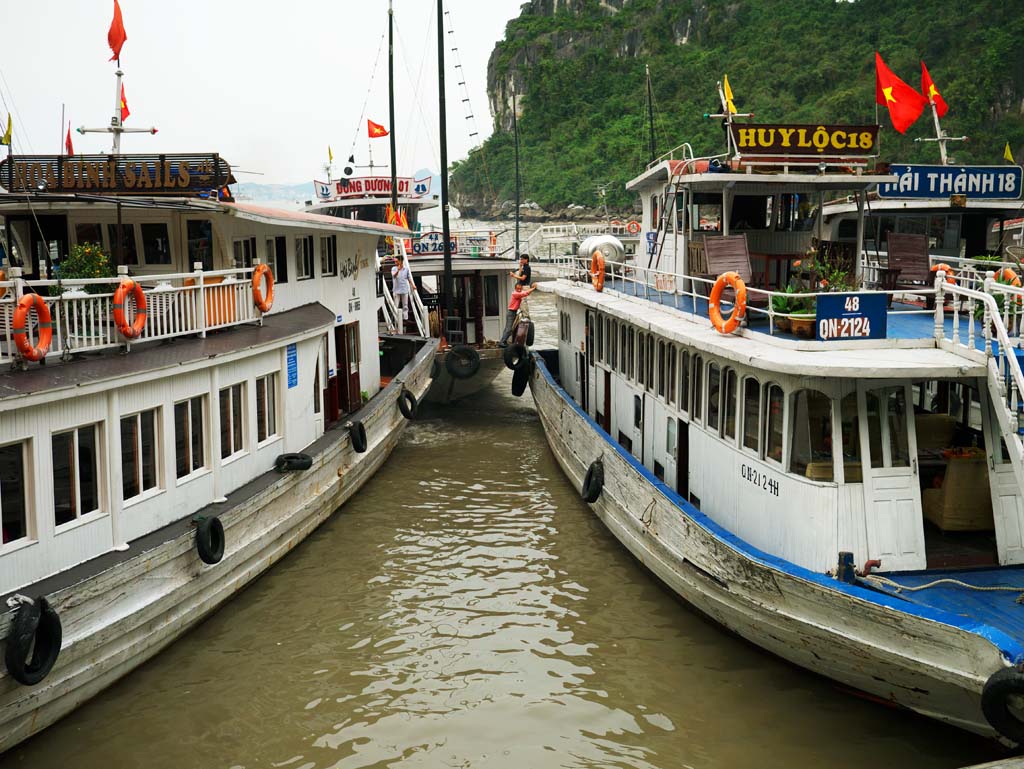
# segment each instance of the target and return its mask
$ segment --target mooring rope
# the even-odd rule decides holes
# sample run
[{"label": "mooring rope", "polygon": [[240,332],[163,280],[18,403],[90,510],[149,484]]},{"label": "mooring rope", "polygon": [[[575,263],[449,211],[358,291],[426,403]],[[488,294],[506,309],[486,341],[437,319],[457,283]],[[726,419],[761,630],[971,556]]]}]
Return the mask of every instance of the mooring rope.
[{"label": "mooring rope", "polygon": [[1024,587],[1004,586],[977,586],[952,578],[942,578],[917,586],[908,586],[879,575],[866,575],[861,578],[869,582],[890,587],[896,592],[914,592],[934,587],[943,584],[948,584],[979,592],[1015,592],[1019,594],[1015,602],[1019,604],[1024,603]]}]

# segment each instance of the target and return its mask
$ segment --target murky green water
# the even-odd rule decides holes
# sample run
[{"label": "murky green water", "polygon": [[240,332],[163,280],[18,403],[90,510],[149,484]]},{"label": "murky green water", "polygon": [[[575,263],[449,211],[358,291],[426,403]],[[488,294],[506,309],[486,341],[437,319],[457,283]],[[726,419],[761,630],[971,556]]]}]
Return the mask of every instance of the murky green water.
[{"label": "murky green water", "polygon": [[[996,757],[991,746],[953,729],[858,699],[727,634],[691,612],[636,564],[592,515],[551,458],[529,398],[512,398],[504,375],[494,390],[452,409],[427,411],[414,423],[386,466],[363,492],[281,563],[179,642],[63,721],[3,757],[4,766],[106,769],[123,767],[345,769],[360,767],[625,767],[671,769],[686,767],[956,767]],[[530,300],[535,316],[552,321],[551,301],[539,296]]]}]

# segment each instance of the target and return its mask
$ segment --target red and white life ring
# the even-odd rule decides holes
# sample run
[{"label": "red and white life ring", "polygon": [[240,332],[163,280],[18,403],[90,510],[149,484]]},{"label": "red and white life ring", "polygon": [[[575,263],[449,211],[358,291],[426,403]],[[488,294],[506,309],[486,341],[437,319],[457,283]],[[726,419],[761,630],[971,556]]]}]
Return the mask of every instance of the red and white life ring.
[{"label": "red and white life ring", "polygon": [[635,220],[631,220],[631,221],[627,223],[626,228],[628,233],[634,235],[638,234],[641,230],[641,226],[639,222]]}]

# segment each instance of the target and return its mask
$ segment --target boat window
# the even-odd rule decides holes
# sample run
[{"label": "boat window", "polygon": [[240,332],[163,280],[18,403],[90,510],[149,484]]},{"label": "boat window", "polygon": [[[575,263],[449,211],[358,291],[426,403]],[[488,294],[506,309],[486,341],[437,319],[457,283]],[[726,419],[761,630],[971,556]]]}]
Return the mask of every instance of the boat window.
[{"label": "boat window", "polygon": [[765,401],[766,444],[765,451],[765,458],[781,463],[783,454],[784,414],[784,400],[782,388],[777,385],[768,385],[767,390],[767,397]]},{"label": "boat window", "polygon": [[595,320],[596,326],[596,354],[598,362],[604,362],[604,320],[599,316]]},{"label": "boat window", "polygon": [[618,363],[619,333],[619,325],[616,321],[611,321],[608,333],[608,341],[610,349],[610,367],[613,371],[617,369]]},{"label": "boat window", "polygon": [[57,526],[68,523],[99,509],[99,474],[97,446],[99,442],[97,436],[99,426],[95,424],[52,435],[51,442],[54,502],[54,521]]},{"label": "boat window", "polygon": [[638,395],[634,395],[634,428],[642,428],[643,416],[642,397]]},{"label": "boat window", "polygon": [[625,324],[619,325],[620,354],[619,371],[623,374],[627,374],[627,357],[628,353],[627,336],[627,328]]},{"label": "boat window", "polygon": [[174,409],[175,450],[176,458],[176,475],[179,479],[205,467],[204,414],[205,396],[198,396],[175,404]]},{"label": "boat window", "polygon": [[313,236],[295,237],[295,250],[298,275],[298,280],[310,279],[314,277],[313,251]]},{"label": "boat window", "polygon": [[[138,260],[134,224],[120,224],[120,244],[118,240],[118,226],[114,224],[108,224],[108,233],[112,262],[116,265],[138,265]],[[121,250],[117,251],[119,246]]]},{"label": "boat window", "polygon": [[909,453],[907,425],[907,406],[903,387],[889,389],[886,399],[886,415],[888,427],[891,462],[891,467],[909,467]]},{"label": "boat window", "polygon": [[635,375],[635,363],[636,359],[635,352],[635,339],[634,330],[631,326],[629,330],[628,340],[629,344],[628,359],[628,379],[634,379]]},{"label": "boat window", "polygon": [[735,439],[736,433],[737,391],[738,384],[736,371],[729,367],[725,372],[724,410],[725,414],[723,433],[728,439]]},{"label": "boat window", "polygon": [[644,340],[645,336],[642,332],[638,334],[637,373],[637,382],[642,385],[644,385],[646,368],[645,363],[645,344]]},{"label": "boat window", "polygon": [[759,451],[761,403],[760,405],[761,388],[757,379],[753,377],[747,377],[744,381],[743,446],[757,452]]},{"label": "boat window", "polygon": [[27,499],[26,490],[28,481],[25,461],[28,445],[26,440],[0,447],[0,529],[3,544],[28,537]]},{"label": "boat window", "polygon": [[172,265],[172,258],[167,223],[144,223],[140,225],[142,239],[144,260],[147,265]]},{"label": "boat window", "polygon": [[654,339],[653,335],[649,334],[647,336],[647,374],[646,385],[648,390],[652,390],[654,387],[654,373],[655,361],[654,357],[655,353],[654,344]]},{"label": "boat window", "polygon": [[676,432],[677,428],[675,419],[671,417],[667,417],[666,442],[666,453],[674,459],[677,457],[677,450],[678,446],[676,438]]},{"label": "boat window", "polygon": [[255,379],[256,395],[257,441],[262,442],[277,435],[278,430],[276,402],[277,398],[277,372]]},{"label": "boat window", "polygon": [[330,236],[320,236],[321,275],[326,276],[332,276],[336,275],[338,271],[337,258],[337,243],[335,234]]},{"label": "boat window", "polygon": [[157,487],[157,468],[158,464],[156,434],[157,410],[151,409],[140,413],[122,417],[120,423],[123,500],[127,501]]},{"label": "boat window", "polygon": [[844,483],[861,483],[863,478],[861,458],[857,396],[855,392],[843,397],[840,403],[840,410],[842,433],[842,447],[844,467]]},{"label": "boat window", "polygon": [[691,419],[701,420],[702,416],[703,362],[701,355],[693,355],[693,403],[691,415]]},{"label": "boat window", "polygon": [[256,253],[256,239],[254,238],[235,239],[233,242],[233,264],[236,269],[249,268],[253,266]]},{"label": "boat window", "polygon": [[492,317],[500,315],[500,298],[499,279],[497,275],[486,275],[484,278],[484,287],[485,315]]},{"label": "boat window", "polygon": [[833,480],[831,402],[829,397],[820,392],[812,390],[800,390],[792,396],[793,415],[790,421],[791,425],[790,472],[819,481],[829,481]]},{"label": "boat window", "polygon": [[585,342],[586,356],[586,361],[589,366],[593,366],[594,362],[595,347],[594,340],[595,331],[594,327],[595,321],[594,313],[587,311],[585,319],[585,332],[586,338]]},{"label": "boat window", "polygon": [[287,239],[285,236],[279,236],[267,240],[267,263],[271,268],[272,274],[276,283],[288,283]]},{"label": "boat window", "polygon": [[75,235],[77,244],[94,243],[100,245],[103,243],[102,232],[102,226],[97,223],[79,223],[75,225]]},{"label": "boat window", "polygon": [[674,404],[676,399],[677,361],[677,348],[673,345],[669,345],[668,352],[668,357],[666,362],[668,383],[667,381],[667,396],[669,404]]},{"label": "boat window", "polygon": [[221,458],[225,459],[244,450],[243,420],[244,390],[243,382],[220,390],[219,395],[220,428],[221,448]]},{"label": "boat window", "polygon": [[195,262],[201,262],[204,270],[213,270],[213,251],[212,224],[210,220],[187,220],[187,235],[189,263],[187,267],[191,270]]},{"label": "boat window", "polygon": [[666,344],[660,339],[657,344],[657,392],[660,397],[666,398],[666,382],[667,378],[666,361]]},{"label": "boat window", "polygon": [[720,394],[720,386],[721,372],[718,364],[711,362],[708,367],[708,387],[707,426],[709,430],[717,432],[719,428]]},{"label": "boat window", "polygon": [[650,202],[651,204],[651,222],[649,230],[657,230],[659,226],[659,198],[657,194],[651,196]]}]

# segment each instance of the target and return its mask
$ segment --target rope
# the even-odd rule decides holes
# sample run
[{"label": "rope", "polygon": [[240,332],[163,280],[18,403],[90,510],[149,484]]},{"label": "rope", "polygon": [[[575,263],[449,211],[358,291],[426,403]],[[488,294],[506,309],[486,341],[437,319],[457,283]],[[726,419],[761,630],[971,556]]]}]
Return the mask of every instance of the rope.
[{"label": "rope", "polygon": [[1024,604],[1024,587],[1004,586],[990,586],[986,587],[969,584],[959,580],[950,578],[942,578],[917,586],[906,586],[880,575],[866,575],[861,578],[868,582],[884,586],[892,587],[896,593],[907,592],[914,592],[934,587],[943,584],[948,584],[979,592],[1015,592],[1019,594],[1015,602],[1019,604]]}]

